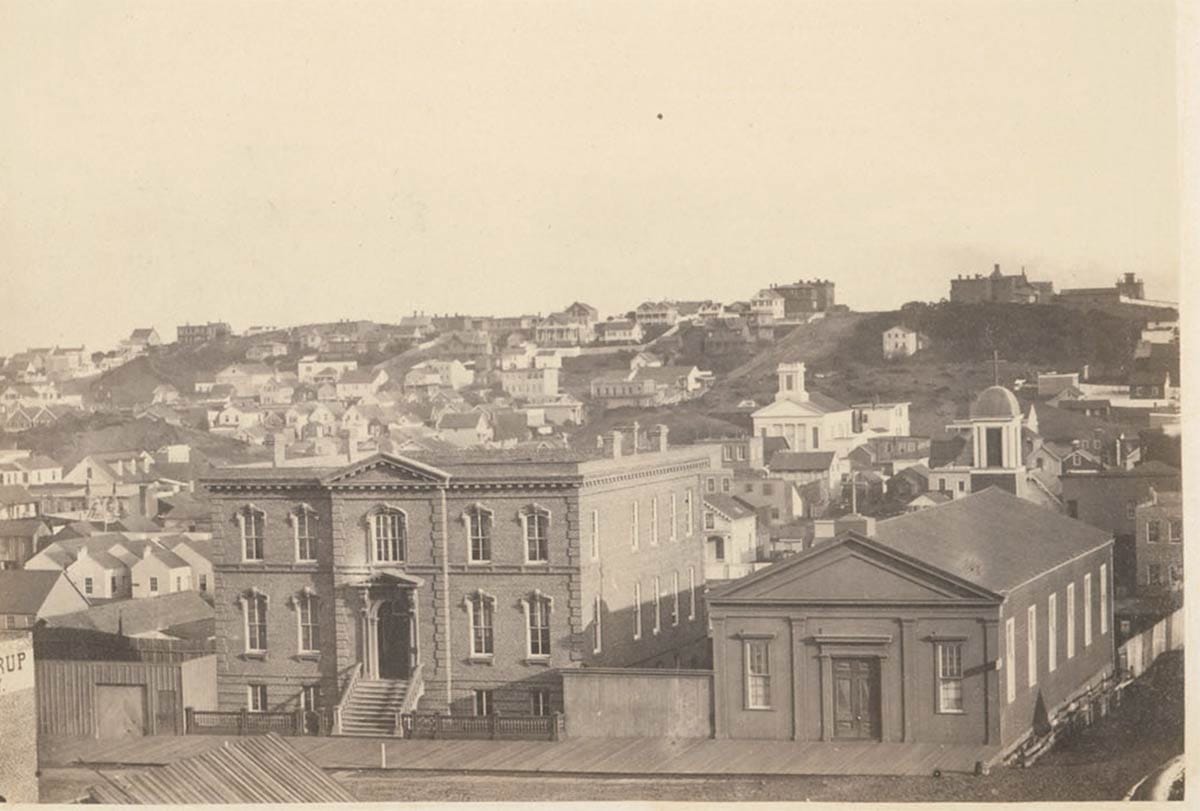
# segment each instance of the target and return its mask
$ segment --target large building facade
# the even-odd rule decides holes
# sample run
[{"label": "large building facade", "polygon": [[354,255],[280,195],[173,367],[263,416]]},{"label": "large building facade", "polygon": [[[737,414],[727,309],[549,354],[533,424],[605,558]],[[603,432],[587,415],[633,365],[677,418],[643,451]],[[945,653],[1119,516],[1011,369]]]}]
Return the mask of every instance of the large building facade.
[{"label": "large building facade", "polygon": [[543,714],[562,708],[558,669],[590,665],[703,666],[707,663],[706,621],[702,611],[701,475],[715,466],[706,450],[666,449],[663,430],[658,451],[621,454],[619,441],[605,459],[558,453],[476,452],[417,459],[380,454],[339,468],[228,468],[204,483],[213,503],[219,705],[225,709],[276,710],[305,705],[334,706],[362,683],[386,683],[419,700],[419,709],[463,713]]}]

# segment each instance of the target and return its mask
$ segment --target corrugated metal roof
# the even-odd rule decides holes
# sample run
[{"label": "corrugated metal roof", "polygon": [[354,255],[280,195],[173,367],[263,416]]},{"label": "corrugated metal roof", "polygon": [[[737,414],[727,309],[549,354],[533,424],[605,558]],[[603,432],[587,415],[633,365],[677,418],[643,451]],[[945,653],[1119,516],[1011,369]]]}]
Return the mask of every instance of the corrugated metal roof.
[{"label": "corrugated metal roof", "polygon": [[249,737],[223,743],[212,750],[162,767],[131,774],[106,774],[106,782],[92,786],[88,793],[95,802],[110,804],[287,803],[354,802],[355,797],[314,763],[303,756],[282,738],[273,733],[260,737]]}]

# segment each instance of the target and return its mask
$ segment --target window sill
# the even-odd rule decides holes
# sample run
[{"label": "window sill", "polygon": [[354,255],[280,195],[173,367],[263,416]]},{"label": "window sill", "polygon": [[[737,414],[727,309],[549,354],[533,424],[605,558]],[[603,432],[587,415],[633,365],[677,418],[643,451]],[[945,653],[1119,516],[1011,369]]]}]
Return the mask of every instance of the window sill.
[{"label": "window sill", "polygon": [[549,655],[542,657],[526,657],[523,662],[528,665],[536,665],[545,667],[549,667],[551,663]]},{"label": "window sill", "polygon": [[935,714],[939,715],[960,716],[964,716],[967,714],[965,710],[937,710]]},{"label": "window sill", "polygon": [[745,711],[750,712],[772,712],[775,708],[768,706],[764,707],[744,707]]},{"label": "window sill", "polygon": [[241,654],[241,658],[248,660],[256,660],[265,661],[268,659],[268,655],[266,651],[246,651]]},{"label": "window sill", "polygon": [[494,665],[494,655],[489,655],[474,654],[468,657],[467,661],[469,664]]},{"label": "window sill", "polygon": [[301,661],[319,661],[321,656],[320,651],[303,651],[296,654],[295,659]]}]

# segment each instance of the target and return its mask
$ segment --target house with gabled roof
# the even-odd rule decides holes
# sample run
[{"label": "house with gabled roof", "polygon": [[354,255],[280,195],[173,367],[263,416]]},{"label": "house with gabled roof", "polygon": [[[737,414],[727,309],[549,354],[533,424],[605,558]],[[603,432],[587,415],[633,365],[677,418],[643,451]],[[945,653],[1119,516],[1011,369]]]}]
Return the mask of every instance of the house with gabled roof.
[{"label": "house with gabled roof", "polygon": [[753,412],[751,416],[754,434],[766,437],[783,437],[792,451],[835,451],[840,462],[856,447],[866,441],[866,437],[853,431],[853,408],[818,392],[808,390],[805,381],[805,364],[801,362],[779,364],[777,369],[778,389],[773,402]]},{"label": "house with gabled roof", "polygon": [[493,428],[487,414],[482,412],[472,411],[470,412],[448,412],[443,414],[437,422],[437,429],[439,438],[463,448],[482,445],[491,441],[494,436]]},{"label": "house with gabled roof", "polygon": [[9,629],[31,628],[38,620],[88,608],[88,602],[62,571],[0,570],[0,628]]},{"label": "house with gabled roof", "polygon": [[852,531],[710,592],[708,604],[713,629],[716,737],[827,742],[880,741],[895,744],[938,744],[955,751],[964,769],[996,760],[1113,672],[1112,536],[993,487],[940,506],[878,522],[873,537]]}]

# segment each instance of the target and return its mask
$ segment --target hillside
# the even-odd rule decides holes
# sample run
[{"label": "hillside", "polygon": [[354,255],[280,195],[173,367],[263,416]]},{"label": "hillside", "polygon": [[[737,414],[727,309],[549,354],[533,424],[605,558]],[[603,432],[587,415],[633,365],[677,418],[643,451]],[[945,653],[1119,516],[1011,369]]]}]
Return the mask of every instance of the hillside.
[{"label": "hillside", "polygon": [[186,444],[209,460],[236,463],[259,461],[269,458],[269,451],[251,447],[230,438],[182,427],[178,427],[146,418],[134,419],[109,413],[97,413],[88,415],[65,417],[53,425],[36,428],[18,435],[20,447],[50,456],[68,469],[89,453],[134,449],[154,450],[169,444]]}]

